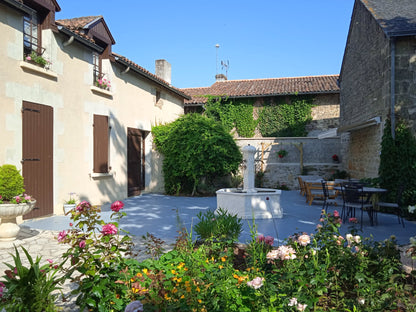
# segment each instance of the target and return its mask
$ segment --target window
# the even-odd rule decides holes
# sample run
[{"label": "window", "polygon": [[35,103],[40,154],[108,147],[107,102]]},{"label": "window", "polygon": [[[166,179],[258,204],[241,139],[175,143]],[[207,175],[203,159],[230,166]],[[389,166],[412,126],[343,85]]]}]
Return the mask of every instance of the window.
[{"label": "window", "polygon": [[96,84],[98,80],[99,80],[102,78],[101,67],[101,60],[99,54],[94,52],[93,55],[93,83]]},{"label": "window", "polygon": [[24,52],[24,58],[34,52],[39,55],[43,54],[44,50],[41,46],[41,33],[37,15],[31,16],[24,16],[23,22]]},{"label": "window", "polygon": [[93,159],[93,173],[108,173],[110,168],[109,167],[109,129],[108,116],[98,115],[94,115],[93,124]]}]

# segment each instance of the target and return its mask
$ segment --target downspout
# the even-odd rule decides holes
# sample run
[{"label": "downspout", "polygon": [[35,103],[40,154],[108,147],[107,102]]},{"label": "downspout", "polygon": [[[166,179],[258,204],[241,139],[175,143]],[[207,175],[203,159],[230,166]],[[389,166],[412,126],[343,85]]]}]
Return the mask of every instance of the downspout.
[{"label": "downspout", "polygon": [[395,139],[395,53],[396,55],[395,46],[395,37],[391,37],[390,39],[391,63],[391,88],[390,93],[391,109],[390,107],[391,113],[391,134],[394,141]]}]

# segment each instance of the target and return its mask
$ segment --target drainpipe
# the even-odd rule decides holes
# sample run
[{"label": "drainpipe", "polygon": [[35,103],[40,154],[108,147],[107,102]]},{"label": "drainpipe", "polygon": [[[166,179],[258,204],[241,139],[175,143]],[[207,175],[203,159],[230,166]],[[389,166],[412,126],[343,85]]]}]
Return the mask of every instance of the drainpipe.
[{"label": "drainpipe", "polygon": [[395,53],[396,55],[395,46],[395,38],[391,36],[390,40],[391,62],[391,88],[390,92],[391,108],[391,134],[394,141],[395,139]]}]

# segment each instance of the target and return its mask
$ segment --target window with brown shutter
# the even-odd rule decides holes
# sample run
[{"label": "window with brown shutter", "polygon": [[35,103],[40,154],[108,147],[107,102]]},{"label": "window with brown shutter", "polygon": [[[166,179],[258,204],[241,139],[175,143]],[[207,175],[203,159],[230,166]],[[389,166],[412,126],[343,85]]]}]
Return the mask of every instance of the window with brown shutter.
[{"label": "window with brown shutter", "polygon": [[94,115],[93,127],[94,127],[93,133],[94,149],[94,158],[93,173],[109,173],[109,131],[108,116],[98,115]]}]

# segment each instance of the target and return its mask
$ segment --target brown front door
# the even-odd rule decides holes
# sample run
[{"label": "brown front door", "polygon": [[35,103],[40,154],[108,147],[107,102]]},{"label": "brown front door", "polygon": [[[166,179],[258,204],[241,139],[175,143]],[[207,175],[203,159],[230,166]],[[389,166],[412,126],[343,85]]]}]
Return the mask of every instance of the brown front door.
[{"label": "brown front door", "polygon": [[128,196],[135,196],[139,195],[144,188],[144,144],[142,131],[138,129],[132,128],[128,128],[127,131],[127,160],[128,168],[127,166],[128,176]]},{"label": "brown front door", "polygon": [[24,219],[34,218],[53,214],[53,108],[49,106],[32,103],[24,101],[22,107],[22,170],[26,193],[34,197],[37,201],[35,210],[25,215]]}]

